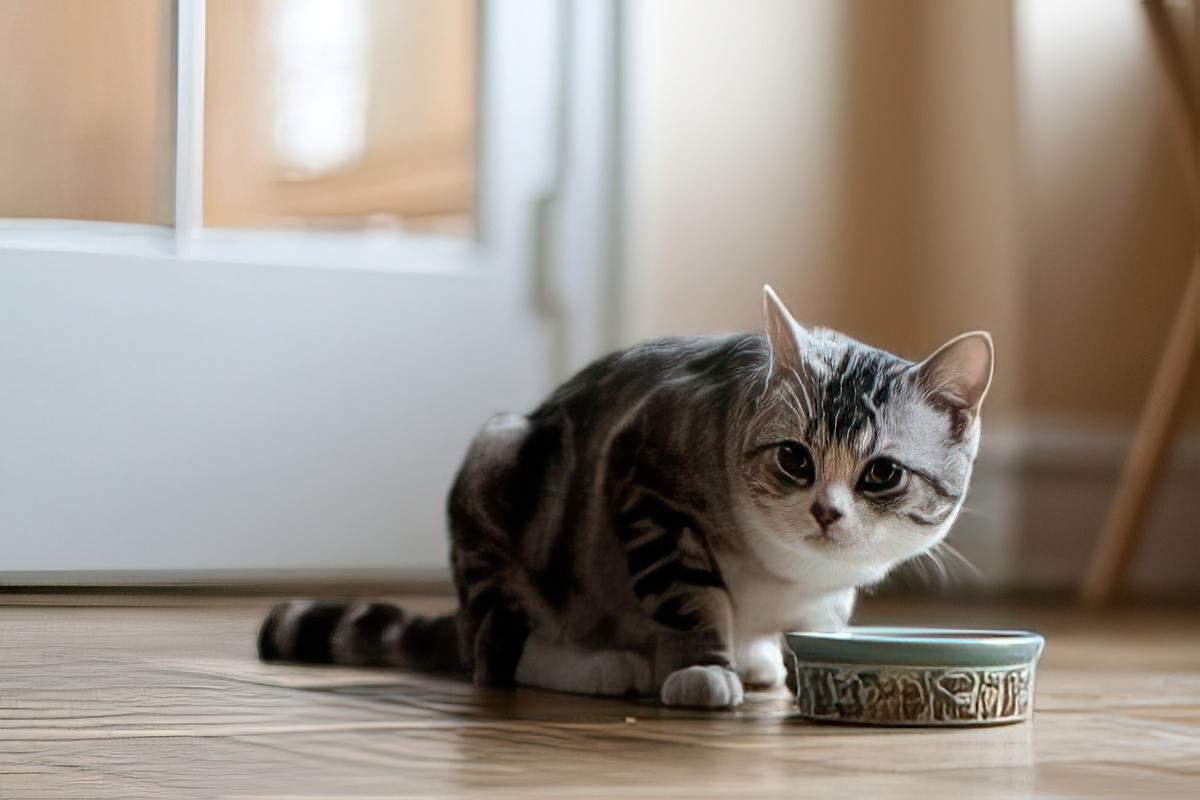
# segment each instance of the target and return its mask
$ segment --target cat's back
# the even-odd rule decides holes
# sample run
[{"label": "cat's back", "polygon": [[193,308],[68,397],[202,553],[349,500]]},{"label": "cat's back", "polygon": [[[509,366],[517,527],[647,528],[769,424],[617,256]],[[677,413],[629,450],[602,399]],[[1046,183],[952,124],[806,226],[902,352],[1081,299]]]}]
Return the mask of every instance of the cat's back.
[{"label": "cat's back", "polygon": [[744,333],[727,335],[660,338],[614,352],[596,360],[559,387],[531,414],[500,414],[490,419],[473,441],[449,495],[451,518],[480,497],[490,498],[513,513],[497,511],[506,530],[521,531],[537,518],[572,518],[590,498],[596,472],[602,470],[611,444],[624,425],[632,422],[650,398],[656,401],[652,416],[678,428],[687,418],[706,415],[687,413],[687,404],[705,406],[704,398],[725,393],[747,372],[766,363],[766,344],[761,334]]},{"label": "cat's back", "polygon": [[717,388],[766,363],[768,357],[765,340],[760,333],[749,333],[667,337],[648,341],[603,356],[587,366],[553,392],[529,417],[534,420],[562,414],[595,422],[614,415],[621,416],[652,393],[665,390],[685,395]]}]

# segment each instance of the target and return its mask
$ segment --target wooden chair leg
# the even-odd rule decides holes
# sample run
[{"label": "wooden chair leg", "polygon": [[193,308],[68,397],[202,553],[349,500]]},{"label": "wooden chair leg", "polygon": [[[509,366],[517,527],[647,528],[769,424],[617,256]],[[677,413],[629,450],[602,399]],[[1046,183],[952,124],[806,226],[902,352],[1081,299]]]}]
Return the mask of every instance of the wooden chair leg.
[{"label": "wooden chair leg", "polygon": [[1161,468],[1168,449],[1169,439],[1180,411],[1183,392],[1200,340],[1200,254],[1197,254],[1182,303],[1177,314],[1148,396],[1098,544],[1093,554],[1082,588],[1081,599],[1085,605],[1096,607],[1109,602],[1131,561],[1144,527],[1143,518],[1154,482]]}]

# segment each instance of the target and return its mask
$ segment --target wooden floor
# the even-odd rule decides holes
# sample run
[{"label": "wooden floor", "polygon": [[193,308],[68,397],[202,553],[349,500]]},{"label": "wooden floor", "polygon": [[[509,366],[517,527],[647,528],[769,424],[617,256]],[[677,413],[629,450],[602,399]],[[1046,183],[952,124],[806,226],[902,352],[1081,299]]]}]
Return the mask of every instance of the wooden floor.
[{"label": "wooden floor", "polygon": [[653,705],[580,698],[533,691],[483,692],[461,682],[380,671],[260,665],[253,657],[256,624],[271,600],[0,597],[0,798],[209,798],[640,797],[673,798],[807,797],[867,799],[882,796],[981,798],[1024,797],[1200,797],[1200,618],[1179,613],[1133,613],[1109,617],[1083,617],[1069,613],[939,606],[867,608],[860,621],[1022,625],[1041,628],[1049,640],[1039,675],[1034,723],[999,728],[946,731],[858,728],[808,724],[794,719],[784,693],[756,695],[738,712],[706,714],[664,710]]}]

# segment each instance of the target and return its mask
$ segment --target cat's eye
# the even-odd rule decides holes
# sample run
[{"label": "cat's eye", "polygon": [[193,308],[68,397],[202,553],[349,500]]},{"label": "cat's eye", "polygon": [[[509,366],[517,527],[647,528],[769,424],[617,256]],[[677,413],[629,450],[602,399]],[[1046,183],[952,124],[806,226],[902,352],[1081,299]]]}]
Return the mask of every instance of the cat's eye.
[{"label": "cat's eye", "polygon": [[904,468],[890,458],[882,457],[872,460],[863,472],[858,482],[857,490],[863,494],[876,495],[884,494],[896,490],[904,480],[906,472]]},{"label": "cat's eye", "polygon": [[785,442],[776,449],[776,459],[779,469],[794,483],[800,486],[810,486],[815,480],[815,466],[810,452],[805,446],[797,442]]}]

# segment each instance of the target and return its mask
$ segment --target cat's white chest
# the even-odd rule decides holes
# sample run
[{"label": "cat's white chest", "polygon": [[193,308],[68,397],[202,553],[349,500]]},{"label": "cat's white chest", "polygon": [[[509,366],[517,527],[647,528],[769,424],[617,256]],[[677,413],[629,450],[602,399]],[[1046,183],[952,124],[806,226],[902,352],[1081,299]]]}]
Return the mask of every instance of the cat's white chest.
[{"label": "cat's white chest", "polygon": [[740,565],[721,565],[733,601],[735,634],[739,638],[775,634],[787,630],[839,630],[847,624],[853,609],[855,591],[854,587],[815,591],[800,584],[781,581],[758,570]]}]

